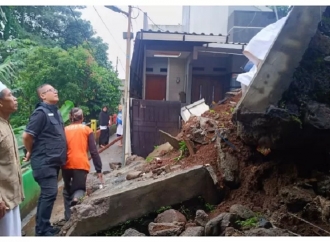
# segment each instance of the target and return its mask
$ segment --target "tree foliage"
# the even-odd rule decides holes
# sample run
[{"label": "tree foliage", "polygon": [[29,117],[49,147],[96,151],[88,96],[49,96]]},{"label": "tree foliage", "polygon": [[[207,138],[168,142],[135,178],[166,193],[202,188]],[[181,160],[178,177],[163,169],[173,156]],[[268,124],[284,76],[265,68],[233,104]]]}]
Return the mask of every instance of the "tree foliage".
[{"label": "tree foliage", "polygon": [[99,37],[94,36],[95,32],[89,22],[82,19],[80,10],[84,6],[0,6],[0,80],[5,83],[14,91],[19,103],[19,111],[13,115],[11,121],[14,126],[25,125],[38,100],[35,89],[41,84],[48,83],[58,89],[60,98],[60,105],[64,104],[65,100],[71,100],[75,106],[81,106],[88,118],[96,117],[103,105],[107,105],[114,110],[120,100],[119,79],[107,57],[108,45]]}]

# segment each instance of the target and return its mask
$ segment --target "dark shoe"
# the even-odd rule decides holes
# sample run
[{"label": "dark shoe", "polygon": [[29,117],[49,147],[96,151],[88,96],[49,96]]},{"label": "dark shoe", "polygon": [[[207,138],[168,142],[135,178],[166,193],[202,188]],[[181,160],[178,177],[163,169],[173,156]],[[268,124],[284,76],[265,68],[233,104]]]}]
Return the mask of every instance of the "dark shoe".
[{"label": "dark shoe", "polygon": [[78,201],[73,200],[72,202],[71,200],[71,205],[70,203],[71,207],[72,207],[78,204]]},{"label": "dark shoe", "polygon": [[36,233],[35,237],[36,236],[56,236],[60,231],[60,229],[55,227],[54,229],[54,227],[52,228],[46,232],[44,233]]}]

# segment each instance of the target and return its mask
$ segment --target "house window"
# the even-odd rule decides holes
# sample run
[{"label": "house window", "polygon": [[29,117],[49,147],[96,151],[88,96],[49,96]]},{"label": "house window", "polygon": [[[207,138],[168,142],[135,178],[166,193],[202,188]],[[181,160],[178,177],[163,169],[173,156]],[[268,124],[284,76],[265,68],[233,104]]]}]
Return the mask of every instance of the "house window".
[{"label": "house window", "polygon": [[226,71],[226,68],[213,68],[213,72],[222,72]]},{"label": "house window", "polygon": [[153,72],[153,68],[146,68],[146,72]]},{"label": "house window", "polygon": [[205,68],[203,67],[193,67],[192,70],[195,71],[204,71]]},{"label": "house window", "polygon": [[163,72],[167,73],[167,68],[160,68],[160,72],[165,73]]}]

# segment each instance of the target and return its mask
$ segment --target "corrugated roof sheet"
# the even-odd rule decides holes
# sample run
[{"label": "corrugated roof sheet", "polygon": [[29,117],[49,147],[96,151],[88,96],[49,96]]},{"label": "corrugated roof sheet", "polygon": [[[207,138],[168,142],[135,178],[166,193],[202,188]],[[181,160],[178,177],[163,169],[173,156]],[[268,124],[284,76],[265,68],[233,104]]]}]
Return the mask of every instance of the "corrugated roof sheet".
[{"label": "corrugated roof sheet", "polygon": [[[197,33],[193,32],[193,33],[182,32],[174,31],[176,32],[166,31],[160,31],[162,30],[155,31],[150,29],[148,30],[140,30],[136,35],[137,38],[139,32],[142,33],[153,33],[170,34],[179,34],[194,35],[199,36],[197,35],[204,36],[224,36],[226,35],[219,34],[217,35],[212,33],[208,34],[202,33]],[[248,43],[232,42],[226,42],[226,44],[241,45],[245,45]]]},{"label": "corrugated roof sheet", "polygon": [[219,34],[215,34],[211,33],[207,34],[203,33],[194,33],[196,32],[190,33],[186,32],[182,32],[174,31],[176,32],[166,31],[160,31],[162,30],[155,31],[151,29],[147,30],[142,30],[139,32],[148,33],[156,33],[173,34],[179,34],[194,35],[198,35],[215,36],[225,36],[227,35]]}]

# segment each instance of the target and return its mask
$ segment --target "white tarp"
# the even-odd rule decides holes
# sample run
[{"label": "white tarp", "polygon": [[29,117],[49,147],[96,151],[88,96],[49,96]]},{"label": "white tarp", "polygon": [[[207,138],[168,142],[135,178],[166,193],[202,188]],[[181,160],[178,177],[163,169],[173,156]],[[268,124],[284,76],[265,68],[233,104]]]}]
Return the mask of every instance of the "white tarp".
[{"label": "white tarp", "polygon": [[[276,22],[265,27],[252,38],[246,47],[243,53],[248,59],[254,63],[254,65],[249,72],[243,73],[238,75],[236,80],[242,84],[242,89],[246,89],[249,85],[257,72],[257,69],[260,63],[264,60],[266,56],[273,44],[275,40],[285,23],[289,14],[287,16],[280,19]],[[244,96],[244,90],[243,93]]]}]

